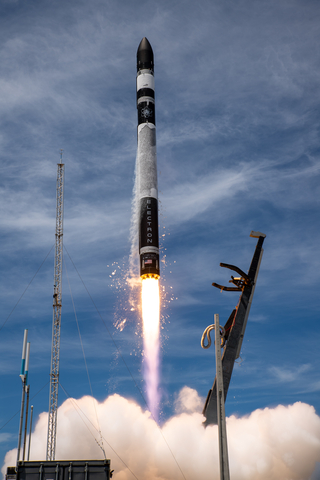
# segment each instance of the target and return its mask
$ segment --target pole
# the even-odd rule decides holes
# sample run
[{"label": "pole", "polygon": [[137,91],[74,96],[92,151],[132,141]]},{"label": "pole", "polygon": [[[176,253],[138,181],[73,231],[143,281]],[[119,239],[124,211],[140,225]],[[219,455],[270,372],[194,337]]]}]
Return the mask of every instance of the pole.
[{"label": "pole", "polygon": [[29,391],[30,387],[29,384],[26,388],[27,398],[26,404],[25,421],[24,439],[23,452],[23,462],[25,459],[26,444],[27,430],[28,418],[29,400]]},{"label": "pole", "polygon": [[219,319],[219,314],[214,314],[215,328],[215,344],[217,391],[217,410],[218,422],[219,444],[220,473],[220,480],[230,480],[228,456],[226,427],[225,410],[224,397],[223,376],[221,354],[221,339]]},{"label": "pole", "polygon": [[29,436],[28,449],[28,453],[27,460],[28,462],[30,457],[31,441],[32,426],[33,414],[33,405],[31,405],[31,409],[30,424]]},{"label": "pole", "polygon": [[22,432],[23,424],[24,409],[25,397],[25,392],[27,380],[30,349],[30,343],[27,343],[28,330],[25,328],[24,335],[22,353],[21,369],[20,376],[22,383],[22,393],[21,406],[20,419],[18,439],[17,458],[17,463],[18,465],[20,455],[21,441]]},{"label": "pole", "polygon": [[25,387],[26,383],[25,380],[25,376],[23,376],[22,383],[22,390],[21,409],[20,418],[19,433],[18,440],[17,459],[17,463],[18,465],[20,454],[21,441],[23,422],[24,409],[25,397]]}]

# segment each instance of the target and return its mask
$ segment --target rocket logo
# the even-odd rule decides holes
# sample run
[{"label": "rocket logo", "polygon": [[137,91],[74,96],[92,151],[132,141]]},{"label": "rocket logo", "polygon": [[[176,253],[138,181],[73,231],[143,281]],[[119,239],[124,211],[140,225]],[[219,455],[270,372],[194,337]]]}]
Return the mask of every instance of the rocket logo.
[{"label": "rocket logo", "polygon": [[141,110],[142,116],[146,118],[150,118],[151,117],[153,112],[152,111],[148,106],[146,107],[145,107]]}]

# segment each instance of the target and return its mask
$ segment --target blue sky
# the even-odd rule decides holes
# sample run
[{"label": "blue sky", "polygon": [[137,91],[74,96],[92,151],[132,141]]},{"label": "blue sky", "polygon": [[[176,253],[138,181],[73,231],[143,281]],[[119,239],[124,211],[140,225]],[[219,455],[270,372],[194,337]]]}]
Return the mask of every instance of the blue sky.
[{"label": "blue sky", "polygon": [[[150,1],[2,1],[0,6],[1,72],[0,83],[1,227],[1,316],[0,347],[0,455],[2,464],[5,453],[17,445],[18,415],[5,424],[20,409],[21,387],[19,375],[23,329],[28,328],[31,345],[30,380],[32,400],[35,417],[48,409],[52,313],[54,239],[56,166],[61,147],[64,151],[65,175],[64,244],[73,262],[65,252],[65,261],[83,341],[94,394],[100,402],[114,392],[145,405],[133,381],[144,391],[141,363],[142,340],[139,315],[130,311],[126,281],[130,248],[130,222],[136,148],[137,115],[135,101],[136,50],[142,37],[146,36],[154,49],[155,61],[157,141],[160,211],[160,228],[163,265],[161,416],[163,422],[174,413],[174,400],[185,385],[205,398],[214,378],[213,352],[201,350],[200,337],[216,312],[224,323],[239,299],[236,294],[217,291],[210,283],[227,283],[230,273],[218,266],[221,261],[248,270],[256,241],[248,236],[253,229],[266,233],[265,250],[242,350],[242,363],[235,367],[226,405],[226,414],[246,415],[259,408],[305,402],[320,412],[319,327],[319,176],[320,77],[319,34],[320,6],[316,1]],[[64,268],[60,382],[70,395],[77,398],[90,393],[67,278]],[[49,252],[46,260],[14,311],[10,313]],[[74,263],[102,318],[98,313],[71,262]],[[115,329],[115,322],[127,319],[124,330]],[[60,404],[67,398],[60,388]],[[130,374],[121,359],[121,354],[130,368]]]}]

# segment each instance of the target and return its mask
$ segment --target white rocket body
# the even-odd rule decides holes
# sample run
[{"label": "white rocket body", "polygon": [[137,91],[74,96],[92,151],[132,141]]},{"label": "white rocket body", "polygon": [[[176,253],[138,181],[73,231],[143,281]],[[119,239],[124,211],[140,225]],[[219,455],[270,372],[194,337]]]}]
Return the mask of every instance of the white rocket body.
[{"label": "white rocket body", "polygon": [[153,52],[150,44],[146,38],[143,38],[139,46],[137,54],[137,83],[138,137],[137,168],[139,207],[139,239],[140,273],[141,278],[151,277],[156,278],[160,276],[159,253],[158,212],[158,191],[157,170],[155,114]]}]

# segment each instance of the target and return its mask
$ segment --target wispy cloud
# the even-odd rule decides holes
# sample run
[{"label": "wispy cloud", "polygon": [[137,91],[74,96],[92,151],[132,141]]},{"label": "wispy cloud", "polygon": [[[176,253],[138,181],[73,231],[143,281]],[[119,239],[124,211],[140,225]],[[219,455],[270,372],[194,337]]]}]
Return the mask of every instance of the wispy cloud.
[{"label": "wispy cloud", "polygon": [[290,369],[285,367],[277,366],[270,367],[269,370],[270,374],[276,379],[281,382],[297,382],[306,373],[311,370],[311,366],[310,364],[306,364],[298,367],[295,367]]}]

